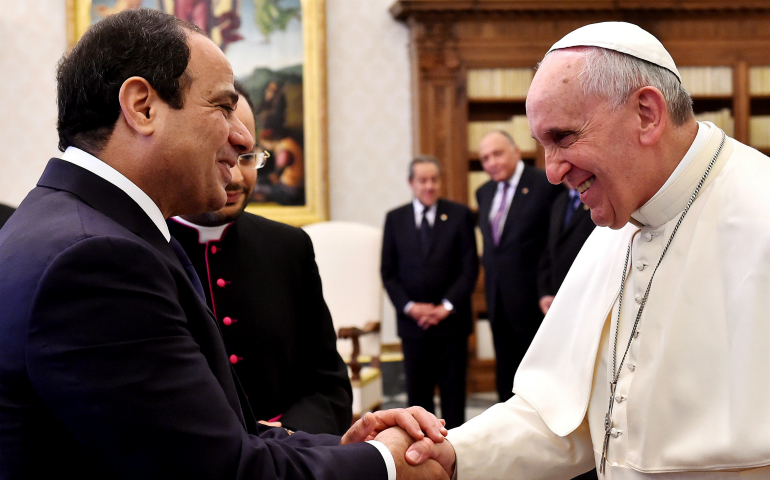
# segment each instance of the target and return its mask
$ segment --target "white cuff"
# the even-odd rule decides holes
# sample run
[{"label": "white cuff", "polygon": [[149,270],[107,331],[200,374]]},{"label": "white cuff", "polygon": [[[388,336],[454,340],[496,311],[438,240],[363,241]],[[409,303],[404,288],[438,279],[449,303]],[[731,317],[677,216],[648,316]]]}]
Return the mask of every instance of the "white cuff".
[{"label": "white cuff", "polygon": [[388,476],[388,480],[396,480],[396,467],[394,459],[391,453],[387,447],[382,443],[378,441],[374,440],[370,440],[366,442],[372,445],[377,448],[382,456],[385,463]]},{"label": "white cuff", "polygon": [[409,312],[414,305],[416,303],[413,301],[409,301],[405,306],[403,312],[403,313],[408,315]]},{"label": "white cuff", "polygon": [[445,299],[443,299],[442,302],[443,307],[448,311],[451,312],[454,310],[454,306],[453,305],[449,300]]}]

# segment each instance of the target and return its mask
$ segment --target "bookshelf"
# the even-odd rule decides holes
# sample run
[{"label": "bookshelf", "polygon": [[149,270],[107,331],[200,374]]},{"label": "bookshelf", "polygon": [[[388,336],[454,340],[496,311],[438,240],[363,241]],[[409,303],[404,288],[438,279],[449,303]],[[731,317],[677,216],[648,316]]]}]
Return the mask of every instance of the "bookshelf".
[{"label": "bookshelf", "polygon": [[[473,206],[473,189],[483,178],[474,143],[479,134],[477,125],[487,122],[513,123],[513,119],[524,115],[527,79],[550,46],[569,32],[586,24],[602,21],[628,21],[639,25],[660,39],[669,51],[683,74],[685,84],[693,95],[696,115],[723,127],[738,140],[770,154],[770,3],[766,0],[398,0],[390,8],[391,15],[409,27],[410,43],[414,153],[434,154],[442,165],[446,198]],[[488,381],[491,361],[471,357],[468,383],[471,389],[495,389]],[[522,157],[538,166],[544,167],[543,151],[535,146],[522,147]],[[485,311],[481,284],[474,298],[474,309],[480,314]]]}]

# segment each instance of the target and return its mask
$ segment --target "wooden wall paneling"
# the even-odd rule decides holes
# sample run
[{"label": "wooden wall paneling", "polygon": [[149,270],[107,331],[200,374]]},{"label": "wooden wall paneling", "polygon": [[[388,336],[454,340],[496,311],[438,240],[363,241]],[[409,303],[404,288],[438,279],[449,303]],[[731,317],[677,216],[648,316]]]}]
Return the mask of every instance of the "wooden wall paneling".
[{"label": "wooden wall paneling", "polygon": [[744,61],[738,61],[733,66],[733,105],[734,131],[735,139],[745,144],[749,144],[749,128],[750,106],[749,81],[749,69],[748,64]]},{"label": "wooden wall paneling", "polygon": [[413,29],[410,48],[416,61],[417,67],[413,72],[413,95],[420,99],[414,118],[414,129],[417,134],[414,144],[415,154],[431,154],[436,156],[442,167],[444,182],[444,193],[447,198],[463,203],[467,203],[467,177],[468,167],[466,155],[467,149],[466,127],[467,121],[467,103],[463,88],[465,75],[459,59],[452,25],[444,22],[426,22]]}]

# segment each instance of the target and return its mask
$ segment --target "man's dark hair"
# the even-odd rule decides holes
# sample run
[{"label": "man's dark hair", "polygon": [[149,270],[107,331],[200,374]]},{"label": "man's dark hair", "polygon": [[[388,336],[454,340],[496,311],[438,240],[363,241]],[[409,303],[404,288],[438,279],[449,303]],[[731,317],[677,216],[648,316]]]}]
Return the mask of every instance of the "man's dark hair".
[{"label": "man's dark hair", "polygon": [[126,79],[135,76],[142,77],[156,90],[162,100],[175,109],[182,109],[186,91],[192,83],[192,78],[187,69],[190,53],[186,31],[206,35],[197,26],[156,10],[148,9],[131,9],[109,16],[91,27],[68,55],[62,57],[57,70],[57,91],[59,148],[62,152],[69,146],[75,146],[93,154],[98,154],[110,138],[120,113],[119,91]]},{"label": "man's dark hair", "polygon": [[412,160],[409,165],[409,175],[408,179],[411,181],[414,177],[414,167],[416,164],[427,163],[432,163],[437,167],[439,175],[441,174],[441,167],[436,157],[431,155],[419,155]]},{"label": "man's dark hair", "polygon": [[234,88],[239,95],[243,96],[253,113],[254,111],[254,104],[252,100],[250,95],[246,89],[243,84],[236,80],[234,82]]}]

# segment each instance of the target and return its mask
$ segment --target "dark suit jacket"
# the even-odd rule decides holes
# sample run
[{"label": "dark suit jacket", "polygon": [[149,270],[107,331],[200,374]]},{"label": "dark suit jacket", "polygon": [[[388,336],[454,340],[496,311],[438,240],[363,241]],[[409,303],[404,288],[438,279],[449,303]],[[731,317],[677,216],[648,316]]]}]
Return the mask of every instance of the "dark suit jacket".
[{"label": "dark suit jacket", "polygon": [[[470,300],[478,276],[478,257],[475,243],[473,214],[466,206],[440,198],[437,204],[437,211],[432,234],[432,243],[426,258],[422,252],[419,232],[416,228],[414,208],[412,202],[389,212],[386,217],[382,250],[381,273],[384,285],[397,311],[398,333],[401,338],[420,338],[426,335],[446,336],[451,335],[467,335],[473,330]],[[444,298],[454,305],[454,312],[439,324],[423,331],[413,319],[402,311],[409,301],[440,304]]]},{"label": "dark suit jacket", "polygon": [[518,334],[533,337],[543,317],[538,305],[537,277],[539,260],[546,243],[550,211],[553,200],[563,187],[550,185],[543,171],[526,164],[524,168],[509,209],[498,246],[494,245],[489,218],[491,206],[497,189],[497,182],[490,181],[482,185],[476,192],[479,209],[479,224],[484,242],[483,261],[488,314],[491,322],[507,321]]},{"label": "dark suit jacket", "polygon": [[[280,420],[286,428],[314,433],[342,434],[350,427],[352,415],[352,393],[347,368],[336,350],[336,337],[331,316],[322,294],[322,288],[311,240],[303,230],[244,212],[226,230],[221,240],[200,245],[197,230],[172,220],[167,221],[172,234],[183,246],[204,285],[207,303],[212,307],[221,329],[227,353],[242,358],[234,366],[256,418],[266,420],[282,415]],[[229,282],[223,287],[216,285],[219,278]],[[230,318],[229,325],[222,322],[225,317]]]},{"label": "dark suit jacket", "polygon": [[538,286],[540,297],[556,294],[572,264],[584,243],[595,227],[590,215],[590,211],[583,203],[576,209],[569,223],[565,226],[563,221],[569,200],[569,191],[564,191],[555,198],[552,208],[549,228],[547,245],[541,259],[539,270]]},{"label": "dark suit jacket", "polygon": [[235,383],[213,316],[191,283],[170,245],[140,207],[118,188],[87,171],[65,161],[52,158],[38,183],[0,233],[0,378],[0,478],[190,478],[215,479],[386,478],[384,462],[372,445],[335,446],[339,437],[298,433],[289,437],[283,429],[257,427],[252,416],[243,416]]},{"label": "dark suit jacket", "polygon": [[5,205],[0,204],[0,228],[2,227],[11,215],[15,212],[15,208]]}]

